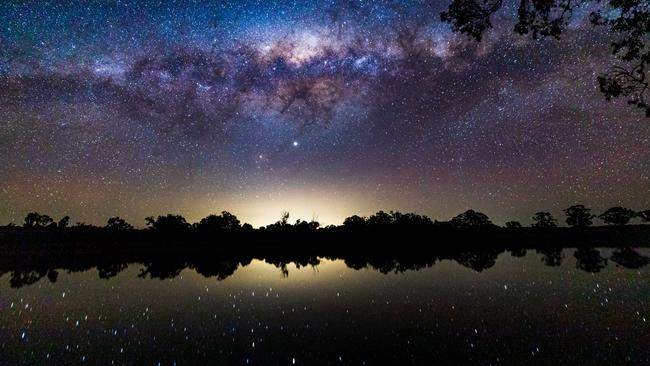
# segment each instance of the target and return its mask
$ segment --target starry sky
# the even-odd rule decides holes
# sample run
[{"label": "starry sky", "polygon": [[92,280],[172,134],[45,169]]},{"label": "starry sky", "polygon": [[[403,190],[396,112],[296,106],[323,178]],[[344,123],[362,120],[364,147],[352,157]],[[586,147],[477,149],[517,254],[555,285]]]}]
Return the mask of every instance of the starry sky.
[{"label": "starry sky", "polygon": [[650,124],[642,112],[621,101],[607,102],[599,91],[595,77],[616,62],[607,51],[613,36],[605,29],[593,28],[584,17],[576,17],[560,41],[519,36],[513,33],[517,4],[507,2],[480,44],[452,31],[438,16],[450,4],[446,1],[241,1],[155,2],[151,1],[43,2],[2,1],[0,7],[0,223],[21,222],[27,212],[35,210],[56,217],[71,215],[71,220],[103,225],[109,216],[119,215],[141,227],[145,216],[174,212],[194,222],[211,213],[227,210],[255,226],[271,223],[285,210],[292,212],[291,220],[316,218],[324,224],[337,224],[352,214],[367,215],[380,209],[416,212],[443,221],[470,207],[485,212],[497,224],[513,218],[527,224],[535,211],[548,210],[560,216],[563,207],[582,202],[598,211],[617,204],[639,209],[650,208]]}]

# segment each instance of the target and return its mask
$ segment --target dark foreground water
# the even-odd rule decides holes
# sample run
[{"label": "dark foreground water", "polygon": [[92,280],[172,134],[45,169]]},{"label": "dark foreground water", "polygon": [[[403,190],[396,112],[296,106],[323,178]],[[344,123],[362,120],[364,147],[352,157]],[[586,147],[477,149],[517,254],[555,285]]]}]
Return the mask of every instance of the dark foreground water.
[{"label": "dark foreground water", "polygon": [[[132,264],[109,279],[99,278],[97,269],[71,273],[61,270],[54,283],[45,278],[17,289],[10,272],[0,277],[0,365],[45,364],[132,364],[136,365],[269,364],[289,365],[340,364],[370,365],[437,364],[523,364],[650,365],[650,268],[645,261],[619,264],[612,260],[613,249],[601,249],[597,260],[589,259],[587,267],[567,248],[554,260],[530,250],[521,258],[504,251],[489,265],[478,268],[443,259],[419,270],[390,270],[385,274],[373,268],[352,269],[342,260],[321,259],[316,266],[272,265],[255,259],[228,276],[205,277],[192,269],[184,269],[167,279],[151,278],[143,264]],[[648,250],[635,250],[648,257]]]}]

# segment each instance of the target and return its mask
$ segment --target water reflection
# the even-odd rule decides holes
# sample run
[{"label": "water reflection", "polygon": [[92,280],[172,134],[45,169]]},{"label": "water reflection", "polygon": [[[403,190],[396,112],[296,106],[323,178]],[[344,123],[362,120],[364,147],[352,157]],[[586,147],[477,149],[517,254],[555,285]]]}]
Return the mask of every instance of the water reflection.
[{"label": "water reflection", "polygon": [[[73,256],[64,256],[32,255],[27,260],[9,256],[4,257],[0,262],[0,276],[8,272],[10,287],[17,288],[34,284],[46,277],[51,282],[57,282],[59,271],[72,272],[86,271],[96,267],[100,279],[110,279],[126,269],[129,264],[141,264],[142,268],[136,277],[156,279],[171,279],[177,277],[185,269],[193,270],[207,278],[226,279],[256,259],[263,261],[277,267],[284,277],[289,276],[288,264],[292,264],[297,268],[319,266],[322,257],[331,260],[342,260],[348,268],[358,270],[368,268],[383,274],[415,271],[432,266],[441,260],[452,260],[479,273],[494,266],[498,257],[507,250],[479,250],[475,249],[411,255],[348,255],[344,256],[282,255],[249,256],[237,255],[147,255],[143,259],[122,255],[102,256],[77,254]],[[608,259],[602,256],[600,250],[595,248],[576,248],[573,252],[577,268],[586,272],[597,273],[608,266]],[[650,258],[629,247],[614,248],[609,259],[619,266],[632,269],[638,269],[650,264]],[[541,255],[542,264],[550,267],[561,266],[566,251],[561,248],[543,248],[534,250]],[[527,255],[526,249],[513,249],[508,252],[514,257],[520,258]]]},{"label": "water reflection", "polygon": [[327,365],[478,364],[641,365],[650,363],[650,320],[649,250],[634,248],[539,249],[535,250],[469,250],[432,254],[405,255],[297,256],[198,255],[173,253],[153,258],[149,255],[98,255],[76,253],[74,257],[53,255],[0,259],[3,275],[0,279],[0,365],[68,364],[223,365]]}]

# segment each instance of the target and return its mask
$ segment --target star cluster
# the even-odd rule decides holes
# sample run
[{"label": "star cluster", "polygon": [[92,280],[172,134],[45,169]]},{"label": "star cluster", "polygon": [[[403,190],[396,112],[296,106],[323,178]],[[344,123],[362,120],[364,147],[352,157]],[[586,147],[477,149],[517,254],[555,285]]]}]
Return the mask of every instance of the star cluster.
[{"label": "star cluster", "polygon": [[607,51],[611,36],[578,20],[561,40],[537,40],[513,34],[511,20],[517,8],[509,5],[493,20],[495,28],[479,43],[454,33],[438,19],[448,3],[413,1],[264,1],[182,2],[116,1],[84,5],[57,1],[36,3],[7,2],[0,5],[0,220],[19,222],[28,209],[70,216],[80,221],[103,223],[108,216],[119,214],[138,224],[147,215],[176,211],[192,220],[226,208],[256,225],[269,223],[285,209],[304,219],[316,215],[326,223],[339,223],[345,216],[387,209],[414,211],[445,219],[469,207],[484,211],[498,222],[513,218],[527,222],[531,213],[541,209],[556,211],[578,201],[598,209],[613,205],[636,206],[649,203],[650,126],[639,112],[620,102],[606,102],[596,86],[596,76],[613,62]]}]

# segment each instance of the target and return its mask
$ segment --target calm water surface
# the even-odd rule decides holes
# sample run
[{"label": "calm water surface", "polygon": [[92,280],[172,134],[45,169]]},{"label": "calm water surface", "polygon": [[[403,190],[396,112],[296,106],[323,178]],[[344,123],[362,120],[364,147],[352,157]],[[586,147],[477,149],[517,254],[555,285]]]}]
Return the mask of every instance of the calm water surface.
[{"label": "calm water surface", "polygon": [[[11,289],[9,274],[0,277],[0,365],[43,364],[137,364],[186,365],[211,364],[278,364],[283,365],[346,364],[365,365],[388,364],[566,364],[639,365],[650,364],[650,299],[649,266],[633,269],[610,263],[595,274],[577,268],[572,250],[564,250],[560,266],[546,266],[534,250],[519,258],[503,252],[491,268],[477,271],[446,259],[422,270],[383,274],[373,268],[351,269],[342,261],[321,260],[319,265],[298,268],[290,263],[285,273],[275,266],[256,260],[223,280],[203,276],[187,268],[173,279],[141,278],[143,264],[133,264],[109,280],[99,279],[97,270],[60,274],[55,283],[43,279],[32,285]],[[604,249],[601,256],[608,258],[612,250]]]}]

